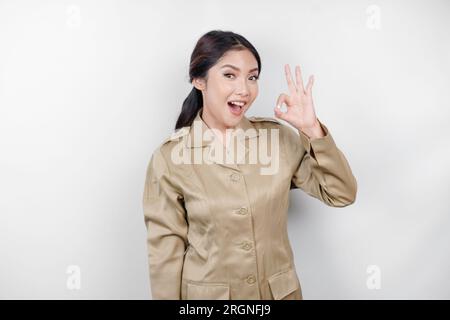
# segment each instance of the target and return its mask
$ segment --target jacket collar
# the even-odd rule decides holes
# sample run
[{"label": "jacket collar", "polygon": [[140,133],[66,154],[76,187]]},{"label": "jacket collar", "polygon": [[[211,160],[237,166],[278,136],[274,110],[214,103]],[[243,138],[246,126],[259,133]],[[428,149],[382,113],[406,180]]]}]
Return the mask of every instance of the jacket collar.
[{"label": "jacket collar", "polygon": [[[201,116],[202,114],[203,106],[197,113],[189,129],[186,141],[186,147],[190,148],[194,148],[203,147],[211,144],[213,138],[213,133],[209,129],[208,125],[204,122]],[[241,141],[247,139],[258,137],[259,133],[250,120],[244,115],[233,131],[233,136],[237,136],[237,140]],[[210,131],[206,134],[205,133],[206,131]]]}]

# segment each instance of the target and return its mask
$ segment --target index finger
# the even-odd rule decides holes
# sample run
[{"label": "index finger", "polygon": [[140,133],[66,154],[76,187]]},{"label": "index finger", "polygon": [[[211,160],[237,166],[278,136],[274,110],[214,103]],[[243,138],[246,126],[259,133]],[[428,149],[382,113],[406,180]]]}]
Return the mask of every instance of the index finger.
[{"label": "index finger", "polygon": [[293,82],[292,76],[290,70],[290,68],[288,64],[286,64],[285,67],[285,71],[286,79],[288,84],[289,90],[292,92],[290,93],[294,93],[298,90]]}]

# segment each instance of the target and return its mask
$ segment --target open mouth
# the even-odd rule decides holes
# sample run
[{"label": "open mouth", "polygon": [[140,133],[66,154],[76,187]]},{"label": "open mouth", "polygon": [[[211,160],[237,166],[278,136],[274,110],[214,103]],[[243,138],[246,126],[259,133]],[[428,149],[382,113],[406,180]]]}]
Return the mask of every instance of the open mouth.
[{"label": "open mouth", "polygon": [[236,115],[240,115],[242,112],[247,103],[242,101],[230,101],[227,103],[229,107],[232,114]]}]

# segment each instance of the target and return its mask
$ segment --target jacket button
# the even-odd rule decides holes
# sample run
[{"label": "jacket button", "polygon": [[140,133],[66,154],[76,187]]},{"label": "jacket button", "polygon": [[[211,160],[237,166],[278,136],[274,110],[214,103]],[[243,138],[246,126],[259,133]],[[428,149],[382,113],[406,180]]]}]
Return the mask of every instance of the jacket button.
[{"label": "jacket button", "polygon": [[239,208],[238,213],[242,215],[243,215],[247,214],[247,209],[246,207],[243,207]]},{"label": "jacket button", "polygon": [[248,251],[249,250],[252,248],[252,244],[249,242],[244,242],[242,246],[243,249]]},{"label": "jacket button", "polygon": [[230,175],[230,179],[234,182],[235,182],[239,181],[240,177],[239,174],[235,173],[233,173]]},{"label": "jacket button", "polygon": [[256,282],[254,281],[256,281],[255,276],[251,275],[249,275],[246,280],[248,284],[252,284]]}]

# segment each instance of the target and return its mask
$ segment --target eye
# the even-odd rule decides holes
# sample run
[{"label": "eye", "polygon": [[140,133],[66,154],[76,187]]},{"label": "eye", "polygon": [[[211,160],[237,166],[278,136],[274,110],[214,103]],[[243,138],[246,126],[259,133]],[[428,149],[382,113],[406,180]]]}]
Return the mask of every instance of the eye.
[{"label": "eye", "polygon": [[[253,78],[253,81],[257,81],[259,78],[259,76],[258,75],[254,75],[249,78]],[[227,74],[224,74],[224,76],[230,79],[232,79],[228,76],[230,76],[234,77],[234,74],[229,73],[225,73]]]}]

